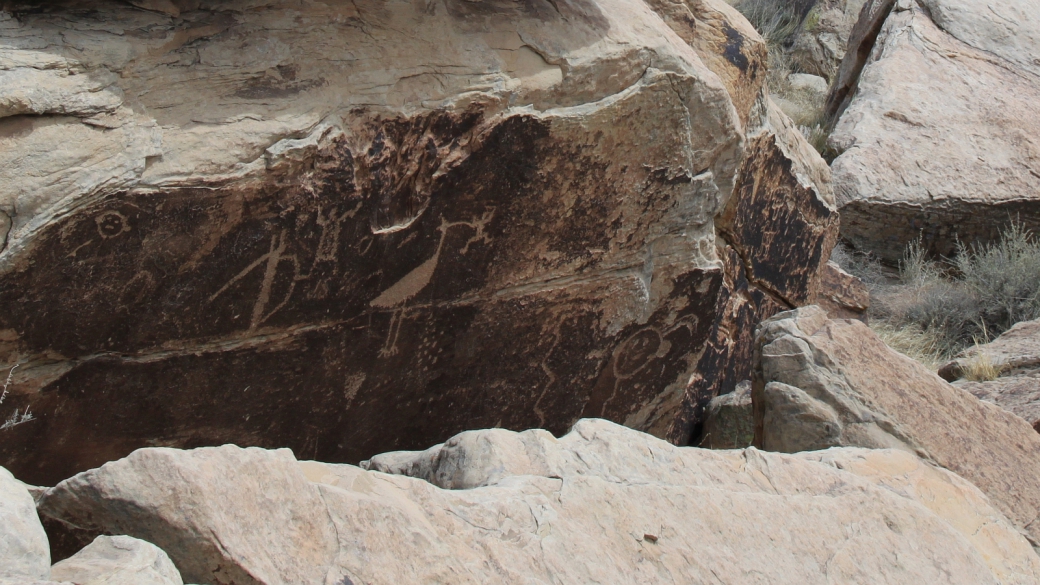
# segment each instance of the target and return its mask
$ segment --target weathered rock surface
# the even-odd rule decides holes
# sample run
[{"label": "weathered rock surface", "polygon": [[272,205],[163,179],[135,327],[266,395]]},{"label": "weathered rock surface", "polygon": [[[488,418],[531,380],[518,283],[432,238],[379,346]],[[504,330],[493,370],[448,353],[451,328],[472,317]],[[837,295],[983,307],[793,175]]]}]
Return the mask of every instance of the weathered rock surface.
[{"label": "weathered rock surface", "polygon": [[57,563],[51,569],[51,580],[65,581],[83,585],[183,585],[181,576],[168,556],[153,544],[127,536],[99,536],[89,545],[72,557]]},{"label": "weathered rock surface", "polygon": [[[839,112],[841,103],[848,103],[829,141],[840,154],[833,164],[835,192],[843,218],[842,237],[889,260],[899,260],[907,243],[921,235],[927,251],[948,255],[955,251],[956,241],[994,240],[1011,218],[1018,218],[1028,229],[1040,227],[1040,124],[1034,112],[1040,100],[1040,17],[1032,0],[1013,0],[996,5],[976,0],[931,0],[899,4],[887,17],[875,44],[863,44],[856,55],[849,54],[849,71],[863,67],[856,83],[841,78],[830,103]],[[880,8],[866,16],[872,30],[890,2],[875,2]]]},{"label": "weathered rock surface", "polygon": [[47,538],[36,511],[34,500],[22,483],[15,479],[9,471],[0,466],[0,580],[47,580],[50,568],[50,556]]},{"label": "weathered rock surface", "polygon": [[167,448],[140,449],[126,458],[72,477],[45,493],[38,505],[41,514],[75,528],[100,534],[125,534],[154,544],[171,557],[182,575],[190,582],[215,583],[322,583],[335,551],[335,530],[318,489],[304,478],[291,451],[224,446],[184,452]]},{"label": "weathered rock surface", "polygon": [[1001,376],[994,380],[984,381],[974,381],[962,380],[954,381],[954,385],[969,392],[977,398],[994,404],[1022,418],[1040,433],[1040,371],[1030,374]]},{"label": "weathered rock surface", "polygon": [[941,377],[950,381],[962,378],[975,361],[981,358],[987,359],[991,365],[1006,375],[1035,374],[1040,368],[1040,319],[1018,323],[989,343],[974,346],[964,351],[948,363],[941,366],[938,372]]},{"label": "weathered rock surface", "polygon": [[[846,54],[849,40],[865,0],[819,0],[804,20],[801,29],[796,35],[788,52],[793,63],[802,71],[831,80],[836,74]],[[825,84],[823,91],[828,91]]]},{"label": "weathered rock surface", "polygon": [[[48,485],[146,446],[281,445],[322,460],[357,461],[383,451],[434,444],[463,429],[496,426],[564,431],[581,416],[606,417],[681,443],[696,435],[703,406],[750,375],[751,330],[760,318],[813,299],[838,228],[828,168],[762,95],[765,44],[738,14],[718,0],[670,4],[598,0],[472,3],[458,0],[298,4],[285,0],[140,4],[93,0],[71,5],[12,5],[0,16],[0,208],[7,238],[0,265],[0,363],[17,368],[9,403],[37,417],[5,433],[0,460],[27,481]],[[725,209],[726,242],[716,240],[716,216]]]},{"label": "weathered rock surface", "polygon": [[[1020,322],[991,342],[969,348],[938,370],[940,376],[981,399],[995,404],[1019,416],[1037,428],[1040,421],[1040,320]],[[996,380],[974,381],[965,378],[978,363],[986,363],[998,372]]]},{"label": "weathered rock surface", "polygon": [[763,324],[758,334],[758,354],[752,394],[755,419],[755,445],[768,450],[792,452],[842,446],[900,449],[915,453],[958,474],[975,484],[1035,543],[1040,543],[1040,458],[1040,437],[1024,420],[949,384],[919,363],[888,348],[864,323],[852,320],[830,320],[819,307],[808,307],[778,315]]},{"label": "weathered rock surface", "polygon": [[[435,482],[332,464],[293,461],[289,453],[227,447],[184,451],[149,449],[66,481],[45,494],[42,509],[107,526],[134,516],[137,528],[165,524],[170,531],[186,528],[167,521],[175,515],[191,516],[193,538],[168,551],[187,578],[210,583],[394,583],[667,582],[786,583],[873,582],[882,577],[887,583],[1032,583],[1040,579],[1040,560],[1027,542],[975,486],[951,473],[929,466],[912,455],[894,450],[839,449],[793,455],[747,451],[715,451],[677,447],[650,436],[602,420],[584,420],[560,440],[543,431],[515,433],[499,429],[466,433],[426,452],[387,454],[382,459],[419,461],[410,468]],[[335,525],[335,529],[309,535],[311,547],[327,551],[308,565],[281,558],[294,552],[274,540],[274,534],[297,536],[298,532],[279,525],[287,516],[300,523]],[[176,509],[169,501],[201,489],[207,494],[226,493],[218,505]],[[274,494],[316,494],[321,510],[296,497],[275,504],[257,485]],[[242,565],[258,559],[288,570],[261,575]],[[178,472],[153,475],[159,459],[174,464]],[[193,572],[186,569],[184,554],[195,560]],[[250,474],[235,471],[246,461]]]},{"label": "weathered rock surface", "polygon": [[752,445],[754,438],[754,422],[753,418],[750,382],[741,382],[733,392],[718,396],[711,401],[706,410],[702,433],[697,443],[698,447],[713,449],[731,449],[744,448]]},{"label": "weathered rock surface", "polygon": [[871,299],[869,289],[863,281],[842,269],[838,264],[829,261],[821,271],[820,291],[816,298],[816,304],[825,310],[833,318],[857,318],[862,319],[870,306]]}]

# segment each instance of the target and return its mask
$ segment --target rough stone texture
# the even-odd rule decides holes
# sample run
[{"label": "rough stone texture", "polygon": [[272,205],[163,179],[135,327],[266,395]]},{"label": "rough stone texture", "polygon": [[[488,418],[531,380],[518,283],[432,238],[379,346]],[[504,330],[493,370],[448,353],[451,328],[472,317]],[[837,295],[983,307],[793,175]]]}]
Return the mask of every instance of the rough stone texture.
[{"label": "rough stone texture", "polygon": [[743,125],[747,127],[755,124],[752,111],[763,101],[762,90],[768,70],[768,50],[762,38],[744,17],[723,0],[647,0],[649,4],[678,36],[695,50],[706,66],[717,75],[726,87]]},{"label": "rough stone texture", "polygon": [[[716,225],[726,242],[733,247],[743,262],[750,281],[789,306],[798,306],[811,302],[819,292],[821,273],[837,240],[839,220],[830,186],[830,170],[790,121],[769,99],[758,111],[762,118],[758,131],[750,136],[748,149],[755,154],[744,159],[733,196],[718,217]],[[757,218],[769,218],[763,222]]]},{"label": "rough stone texture", "polygon": [[155,544],[173,559],[182,576],[190,582],[209,583],[322,583],[328,566],[335,554],[335,530],[318,489],[299,473],[297,463],[290,451],[222,446],[184,452],[167,448],[140,449],[126,458],[74,476],[45,493],[38,506],[41,514],[76,528],[107,534],[128,535]]},{"label": "rough stone texture", "polygon": [[50,558],[47,538],[36,511],[34,500],[22,483],[15,479],[9,471],[0,466],[0,580],[46,580],[49,574]]},{"label": "rough stone texture", "polygon": [[989,343],[974,346],[965,350],[949,362],[940,367],[938,372],[941,378],[951,381],[964,377],[964,370],[983,355],[1005,375],[1032,374],[1040,370],[1040,319],[1018,323]]},{"label": "rough stone texture", "polygon": [[[765,44],[740,16],[716,0],[659,5],[668,25],[646,3],[615,0],[507,2],[359,2],[326,4],[268,0],[216,4],[148,2],[144,11],[123,3],[91,0],[69,5],[7,5],[0,48],[0,126],[0,209],[10,224],[0,262],[0,361],[17,369],[9,401],[37,418],[5,433],[0,461],[31,482],[48,485],[144,446],[281,445],[323,460],[357,461],[382,451],[434,444],[465,428],[500,426],[564,432],[580,416],[607,417],[682,443],[696,435],[703,405],[750,374],[749,330],[759,318],[812,297],[838,228],[825,165],[762,96]],[[715,216],[726,206],[740,211],[727,217],[734,241],[715,241]],[[741,231],[768,235],[767,241],[742,241]]]},{"label": "rough stone texture", "polygon": [[834,185],[843,220],[842,235],[858,248],[867,249],[890,261],[900,259],[906,244],[920,235],[927,251],[948,256],[955,251],[957,241],[985,241],[997,238],[1010,219],[1018,218],[1030,230],[1040,226],[1040,121],[1034,111],[1040,100],[1040,17],[1032,0],[1013,0],[996,5],[972,0],[930,0],[891,12],[857,83],[855,95],[837,123],[829,142],[840,154],[833,163]]},{"label": "rough stone texture", "polygon": [[[1040,422],[1040,320],[1018,323],[990,343],[971,347],[940,368],[938,372],[940,376],[981,399],[995,404],[1021,417],[1036,428]],[[987,381],[973,381],[962,379],[975,360],[986,359],[999,373],[998,379]]]},{"label": "rough stone texture", "polygon": [[823,308],[833,318],[855,318],[864,319],[866,311],[870,308],[870,292],[866,284],[861,280],[843,270],[838,264],[829,261],[821,271],[820,291],[815,300],[816,304]]},{"label": "rough stone texture", "polygon": [[166,553],[150,543],[127,536],[99,536],[88,546],[72,557],[57,563],[51,569],[51,580],[74,582],[78,585],[183,585],[180,574]]},{"label": "rough stone texture", "polygon": [[990,381],[976,381],[958,380],[952,384],[969,392],[979,399],[992,403],[1022,418],[1040,432],[1040,371],[1029,374],[1002,376]]},{"label": "rough stone texture", "polygon": [[757,336],[756,367],[752,393],[755,422],[755,444],[765,449],[792,452],[839,446],[903,449],[941,465],[975,484],[1035,543],[1040,543],[1040,523],[1035,521],[1040,513],[1040,436],[1020,418],[949,384],[919,363],[888,348],[865,324],[854,320],[830,320],[820,307],[808,307],[777,315],[763,324]]},{"label": "rough stone texture", "polygon": [[824,115],[831,127],[847,107],[855,93],[862,72],[869,59],[884,24],[895,5],[897,0],[865,0],[862,5],[846,43],[846,53],[830,86],[830,90],[825,107]]},{"label": "rough stone texture", "polygon": [[826,79],[818,75],[799,73],[788,75],[788,81],[793,91],[802,91],[819,96],[824,96],[828,91],[828,85]]},{"label": "rough stone texture", "polygon": [[[865,0],[819,0],[803,22],[802,27],[796,35],[788,52],[791,61],[802,71],[830,80],[836,75],[845,56],[849,40]],[[822,92],[827,92],[827,86],[825,82]]]},{"label": "rough stone texture", "polygon": [[738,385],[733,392],[718,396],[711,401],[707,408],[702,432],[697,445],[703,448],[716,449],[731,449],[744,448],[752,445],[754,438],[754,423],[753,419],[750,382],[746,381]]},{"label": "rough stone texture", "polygon": [[[1027,542],[976,487],[951,473],[929,466],[912,455],[892,450],[839,449],[795,455],[682,448],[606,421],[583,420],[561,440],[544,431],[511,432],[500,429],[470,432],[426,452],[383,456],[401,463],[415,457],[420,462],[406,468],[433,481],[317,462],[290,463],[289,456],[278,454],[275,473],[250,476],[276,493],[317,492],[326,509],[297,509],[300,499],[283,501],[279,507],[302,519],[318,514],[337,529],[324,535],[336,552],[305,576],[282,574],[286,582],[329,583],[517,583],[546,582],[622,584],[639,582],[812,583],[852,582],[989,584],[1033,583],[1040,579],[1040,560]],[[127,507],[127,501],[78,497],[101,479],[145,490],[124,492],[140,517],[154,516],[161,492],[184,493],[174,476],[160,477],[155,490],[146,487],[132,467],[112,465],[54,488],[44,499],[90,506],[96,512]],[[193,510],[196,526],[210,528],[191,541],[199,548],[170,554],[180,564],[178,554],[211,555],[207,542],[237,542],[248,528],[227,519],[257,516],[267,522],[270,505],[259,492],[247,490],[221,504]],[[230,493],[240,484],[219,477],[221,471],[233,470],[244,450],[222,447],[207,476]],[[288,549],[238,549],[238,553],[275,555],[267,561],[277,564]],[[175,459],[192,460],[196,453],[163,450]],[[241,584],[279,581],[242,578]],[[133,456],[142,461],[151,458],[144,449]],[[215,574],[205,582],[229,582]]]}]

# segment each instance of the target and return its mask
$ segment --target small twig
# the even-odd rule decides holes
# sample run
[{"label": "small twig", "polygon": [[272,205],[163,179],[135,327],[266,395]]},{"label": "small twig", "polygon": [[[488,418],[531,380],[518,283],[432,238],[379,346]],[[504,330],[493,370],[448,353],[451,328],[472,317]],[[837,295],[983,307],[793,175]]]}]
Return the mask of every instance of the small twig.
[{"label": "small twig", "polygon": [[17,362],[10,370],[3,386],[2,392],[0,392],[0,404],[2,404],[8,393],[8,388],[11,383],[13,378],[13,374],[16,368],[23,364]]}]

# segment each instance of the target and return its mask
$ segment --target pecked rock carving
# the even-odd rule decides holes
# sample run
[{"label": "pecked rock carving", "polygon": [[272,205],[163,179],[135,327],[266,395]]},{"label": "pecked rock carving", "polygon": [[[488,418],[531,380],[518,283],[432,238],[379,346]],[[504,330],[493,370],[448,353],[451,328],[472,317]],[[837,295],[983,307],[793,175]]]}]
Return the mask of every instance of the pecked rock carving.
[{"label": "pecked rock carving", "polygon": [[[705,404],[749,377],[752,327],[761,318],[814,299],[838,227],[826,166],[762,93],[764,44],[747,23],[720,2],[688,3],[699,37],[645,4],[608,0],[557,2],[367,2],[302,5],[285,1],[124,3],[93,0],[72,5],[11,1],[0,11],[0,75],[33,78],[32,92],[5,88],[0,96],[0,210],[11,219],[0,267],[0,365],[17,367],[5,408],[30,409],[34,419],[4,431],[0,462],[28,482],[48,485],[146,446],[191,447],[229,443],[291,449],[314,459],[355,462],[375,453],[432,444],[469,427],[545,428],[560,434],[581,416],[609,418],[682,444],[696,436]],[[746,237],[750,233],[771,234],[765,244]],[[783,186],[753,192],[751,184]],[[812,212],[786,215],[794,205]]]}]

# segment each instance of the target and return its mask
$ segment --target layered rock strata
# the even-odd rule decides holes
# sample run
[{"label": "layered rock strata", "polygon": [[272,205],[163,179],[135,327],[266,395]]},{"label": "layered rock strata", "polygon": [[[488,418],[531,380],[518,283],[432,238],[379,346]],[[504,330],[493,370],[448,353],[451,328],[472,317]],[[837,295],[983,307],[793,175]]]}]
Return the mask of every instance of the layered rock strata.
[{"label": "layered rock strata", "polygon": [[561,440],[542,430],[514,433],[500,429],[467,432],[425,452],[386,454],[366,465],[384,468],[388,459],[415,477],[295,459],[290,452],[226,446],[185,451],[153,447],[72,478],[47,491],[40,503],[41,512],[84,528],[150,536],[168,552],[187,580],[203,583],[526,583],[741,582],[797,583],[872,582],[882,575],[887,583],[1026,584],[1040,580],[1040,559],[1011,523],[971,483],[898,450],[837,449],[789,456],[750,449],[721,452],[674,446],[650,436],[601,420],[582,420]]},{"label": "layered rock strata", "polygon": [[813,299],[838,226],[826,167],[762,94],[765,46],[747,23],[721,2],[690,2],[666,6],[608,0],[512,2],[358,2],[302,5],[290,1],[122,3],[95,0],[75,4],[7,3],[0,19],[0,208],[6,221],[0,267],[0,359],[14,375],[5,407],[35,416],[4,431],[0,460],[27,481],[47,485],[145,446],[254,445],[292,448],[304,457],[354,462],[382,451],[433,444],[465,428],[500,426],[564,432],[580,416],[608,417],[682,444],[696,434],[704,404],[750,375],[751,329],[760,318]]},{"label": "layered rock strata", "polygon": [[1040,127],[1034,108],[1040,101],[1040,18],[1031,0],[1014,0],[996,5],[978,0],[925,0],[916,3],[876,0],[863,9],[860,44],[847,57],[828,107],[832,114],[842,113],[828,142],[840,155],[833,162],[834,184],[843,219],[843,238],[892,262],[900,258],[907,243],[920,237],[927,252],[950,256],[958,242],[995,240],[1009,221],[1018,220],[1031,230],[1040,227]]},{"label": "layered rock strata", "polygon": [[887,347],[865,324],[854,320],[830,320],[822,309],[812,306],[780,314],[763,323],[758,334],[755,375],[752,391],[756,446],[769,450],[794,452],[840,446],[899,449],[911,452],[954,472],[975,484],[1034,543],[1040,543],[1040,446],[1040,436],[1024,420],[949,384],[919,363]]}]

